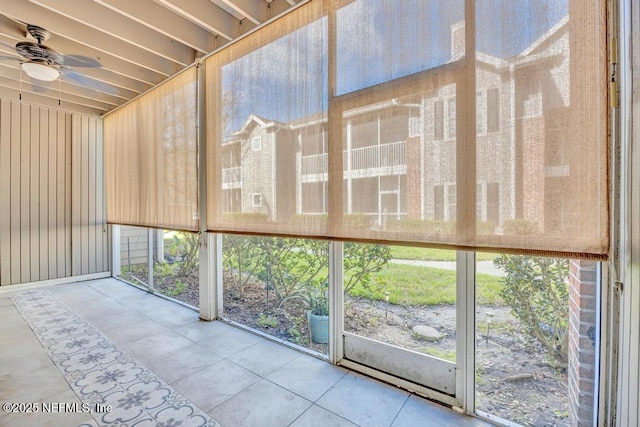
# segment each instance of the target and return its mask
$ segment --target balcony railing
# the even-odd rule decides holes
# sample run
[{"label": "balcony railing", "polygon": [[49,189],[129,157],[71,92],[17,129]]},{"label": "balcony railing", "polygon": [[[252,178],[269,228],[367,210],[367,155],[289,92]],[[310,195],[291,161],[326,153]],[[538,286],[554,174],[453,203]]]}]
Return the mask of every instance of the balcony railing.
[{"label": "balcony railing", "polygon": [[242,175],[241,171],[242,169],[239,165],[238,167],[226,168],[222,168],[222,183],[223,189],[237,188],[241,187],[242,179]]},{"label": "balcony railing", "polygon": [[325,154],[321,154],[306,156],[302,156],[302,175],[316,174],[320,174],[327,173],[328,169],[328,158],[326,152]]},{"label": "balcony railing", "polygon": [[405,165],[406,161],[405,151],[406,143],[403,141],[392,143],[353,149],[351,152],[351,170],[371,169],[382,168]]},{"label": "balcony railing", "polygon": [[[343,151],[343,158],[344,170],[374,170],[384,168],[390,168],[406,165],[406,141],[401,141],[393,143],[366,147],[357,148],[351,150],[351,168],[348,168],[348,161],[349,157],[347,150]],[[328,164],[327,153],[307,156],[302,157],[302,175],[325,174],[328,170]]]}]

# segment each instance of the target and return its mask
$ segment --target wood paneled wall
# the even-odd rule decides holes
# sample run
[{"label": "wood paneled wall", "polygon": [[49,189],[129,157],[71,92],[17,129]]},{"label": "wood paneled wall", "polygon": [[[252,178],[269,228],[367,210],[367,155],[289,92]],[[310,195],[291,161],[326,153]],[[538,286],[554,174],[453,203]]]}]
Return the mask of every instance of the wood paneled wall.
[{"label": "wood paneled wall", "polygon": [[102,147],[102,122],[100,118],[83,116],[9,100],[0,100],[0,285],[18,284],[109,271],[108,239],[104,198]]}]

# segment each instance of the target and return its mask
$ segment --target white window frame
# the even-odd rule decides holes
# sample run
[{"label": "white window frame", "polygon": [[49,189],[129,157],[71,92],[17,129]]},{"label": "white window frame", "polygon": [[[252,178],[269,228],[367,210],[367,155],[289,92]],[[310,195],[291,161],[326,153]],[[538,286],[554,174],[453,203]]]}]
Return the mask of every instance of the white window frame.
[{"label": "white window frame", "polygon": [[446,107],[447,111],[447,121],[446,119],[447,127],[447,139],[455,139],[457,134],[457,114],[456,95],[447,99]]},{"label": "white window frame", "polygon": [[[261,193],[253,193],[251,194],[252,200],[252,207],[257,208],[263,207],[262,206],[262,202],[263,198]],[[259,198],[257,202],[256,203],[256,198]]]},{"label": "white window frame", "polygon": [[484,136],[488,134],[487,127],[487,120],[489,112],[488,113],[487,92],[485,91],[476,91],[476,132],[478,136]]},{"label": "white window frame", "polygon": [[254,151],[261,151],[262,147],[262,137],[260,136],[255,136],[251,138],[251,150]]}]

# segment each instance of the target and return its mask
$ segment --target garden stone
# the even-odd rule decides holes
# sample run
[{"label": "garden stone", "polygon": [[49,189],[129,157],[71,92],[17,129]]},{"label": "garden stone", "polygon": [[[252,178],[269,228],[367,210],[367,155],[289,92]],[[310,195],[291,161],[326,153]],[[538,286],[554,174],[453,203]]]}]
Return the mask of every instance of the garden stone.
[{"label": "garden stone", "polygon": [[417,325],[412,328],[412,333],[415,338],[422,340],[434,342],[442,339],[446,336],[434,328],[430,326],[424,325]]}]

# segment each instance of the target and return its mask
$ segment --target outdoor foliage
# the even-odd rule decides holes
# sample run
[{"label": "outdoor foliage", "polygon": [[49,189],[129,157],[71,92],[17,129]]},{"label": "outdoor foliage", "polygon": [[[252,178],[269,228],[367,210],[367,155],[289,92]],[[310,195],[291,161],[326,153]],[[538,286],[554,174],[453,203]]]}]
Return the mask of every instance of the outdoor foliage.
[{"label": "outdoor foliage", "polygon": [[223,239],[223,267],[231,275],[231,283],[243,296],[246,284],[255,276],[259,267],[264,266],[264,254],[257,243],[258,238],[239,235],[225,235]]},{"label": "outdoor foliage", "polygon": [[279,299],[287,297],[302,287],[320,287],[328,278],[328,245],[325,241],[291,238],[258,239],[258,249],[262,252],[265,262],[257,272],[257,277],[261,280],[274,288]]},{"label": "outdoor foliage", "polygon": [[387,230],[391,231],[406,232],[416,232],[432,234],[453,234],[456,230],[456,225],[455,221],[431,220],[424,220],[405,218],[400,219],[388,219],[386,226]]},{"label": "outdoor foliage", "polygon": [[165,240],[165,258],[171,263],[177,262],[179,266],[178,271],[173,273],[177,276],[185,276],[194,272],[198,269],[199,259],[199,235],[196,233],[180,232],[175,232],[172,238]]},{"label": "outdoor foliage", "polygon": [[365,289],[370,289],[373,282],[373,278],[372,274],[380,271],[388,262],[391,258],[391,247],[384,245],[361,245],[347,242],[344,246],[344,292],[348,294],[357,285]]},{"label": "outdoor foliage", "polygon": [[566,365],[568,358],[568,287],[569,261],[565,259],[521,256],[515,255],[501,255],[493,262],[505,271],[504,286],[501,292],[503,299],[512,309],[514,316],[521,322],[528,334],[540,343],[551,358],[555,365]]},{"label": "outdoor foliage", "polygon": [[281,306],[288,301],[297,301],[302,304],[305,311],[309,311],[313,314],[323,316],[329,316],[328,297],[328,283],[324,282],[321,286],[310,285],[312,286],[304,286],[290,294],[290,295],[282,300]]},{"label": "outdoor foliage", "polygon": [[[224,235],[223,261],[226,270],[230,275],[233,285],[242,293],[244,288],[249,281],[258,279],[274,290],[278,299],[281,301],[295,294],[299,300],[320,292],[326,301],[326,283],[328,283],[328,242],[310,239],[249,237],[236,235]],[[358,245],[347,242],[344,246],[344,265],[345,291],[349,292],[357,284],[367,289],[372,283],[372,274],[381,270],[391,257],[390,247],[377,245]]]},{"label": "outdoor foliage", "polygon": [[537,223],[528,220],[522,219],[511,219],[505,221],[503,227],[505,235],[536,235],[540,233],[539,228]]}]

